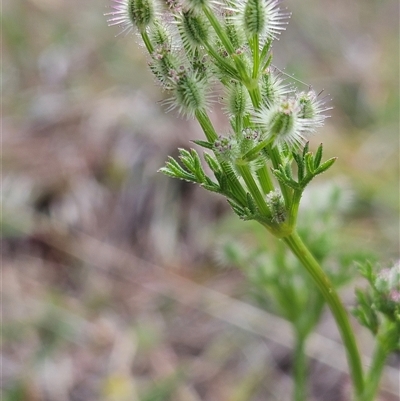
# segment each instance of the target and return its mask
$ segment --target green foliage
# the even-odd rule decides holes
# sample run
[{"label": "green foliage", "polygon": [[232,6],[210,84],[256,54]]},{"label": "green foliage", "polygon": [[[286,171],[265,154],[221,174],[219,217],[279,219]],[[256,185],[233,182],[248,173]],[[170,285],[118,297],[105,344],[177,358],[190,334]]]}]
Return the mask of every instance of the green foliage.
[{"label": "green foliage", "polygon": [[320,145],[314,155],[313,153],[309,151],[309,146],[308,142],[300,153],[293,152],[292,156],[297,166],[297,182],[293,177],[291,160],[285,164],[280,165],[278,169],[274,169],[273,172],[276,178],[285,185],[297,191],[303,191],[308,184],[318,175],[328,170],[333,165],[336,160],[336,158],[329,159],[321,164],[323,149],[323,144]]},{"label": "green foliage", "polygon": [[[227,238],[218,254],[218,259],[226,265],[236,266],[243,270],[249,282],[249,288],[252,295],[261,306],[278,314],[291,322],[296,333],[306,338],[319,322],[325,303],[324,299],[298,260],[292,256],[282,243],[275,245],[265,241],[263,232],[258,233],[252,228],[252,236],[251,245],[243,249],[241,235],[245,235],[246,227],[238,226],[238,232],[235,232],[232,238]],[[318,204],[314,203],[304,210],[299,223],[299,230],[302,236],[306,239],[310,249],[320,263],[323,263],[328,276],[336,289],[350,282],[356,274],[355,263],[374,256],[361,249],[344,249],[338,245],[343,227],[343,223],[340,217],[346,207],[350,207],[346,200],[346,195],[343,189],[332,185],[326,188],[316,187],[313,192],[323,192],[327,193],[327,197],[320,200],[324,203]],[[251,210],[246,211],[251,217]],[[307,314],[303,313],[306,309]]]},{"label": "green foliage", "polygon": [[[159,171],[171,177],[178,178],[190,182],[199,184],[209,191],[221,193],[221,187],[207,176],[204,171],[198,154],[193,148],[189,151],[183,149],[179,149],[180,154],[179,158],[184,166],[183,168],[174,158],[170,157],[165,167],[159,169]],[[211,167],[212,166],[217,174],[220,170],[217,161],[208,156],[206,159]]]},{"label": "green foliage", "polygon": [[353,313],[362,325],[368,328],[378,339],[385,347],[388,353],[396,350],[400,350],[400,264],[396,263],[389,269],[387,268],[383,269],[369,262],[366,262],[359,265],[359,270],[363,277],[368,281],[369,287],[366,289],[356,289],[357,305],[354,309]]}]

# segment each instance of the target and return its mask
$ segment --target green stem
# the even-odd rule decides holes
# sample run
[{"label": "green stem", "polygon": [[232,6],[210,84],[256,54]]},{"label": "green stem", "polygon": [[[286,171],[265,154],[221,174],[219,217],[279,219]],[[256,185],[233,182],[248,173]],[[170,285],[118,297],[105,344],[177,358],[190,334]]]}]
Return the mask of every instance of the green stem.
[{"label": "green stem", "polygon": [[243,129],[243,117],[240,115],[235,115],[235,125],[234,129],[236,133],[241,133]]},{"label": "green stem", "polygon": [[228,52],[231,56],[235,51],[235,50],[228,36],[224,30],[222,28],[218,19],[213,11],[207,6],[203,6],[203,11],[209,21],[213,27],[217,35]]},{"label": "green stem", "polygon": [[[274,169],[278,169],[278,168],[282,163],[280,154],[278,149],[277,148],[270,145],[267,146],[268,153],[270,156]],[[286,185],[281,182],[279,182],[280,189],[285,201],[286,207],[290,207],[292,199],[291,194],[291,190]]]},{"label": "green stem", "polygon": [[232,43],[224,29],[222,27],[218,19],[213,11],[207,6],[203,6],[203,11],[228,53],[233,59],[236,65],[237,70],[241,79],[245,82],[248,80],[248,76],[244,62],[235,54],[235,49]]},{"label": "green stem", "polygon": [[219,68],[223,70],[228,74],[231,78],[238,79],[238,74],[235,68],[227,62],[224,58],[220,56],[208,42],[205,42],[205,45],[209,53],[214,59]]},{"label": "green stem", "polygon": [[258,35],[254,35],[252,43],[253,47],[253,73],[252,77],[253,79],[257,79],[259,68],[260,59],[259,50],[259,39]]},{"label": "green stem", "polygon": [[289,215],[288,222],[290,226],[295,227],[296,224],[299,207],[302,194],[302,190],[295,190],[293,193],[289,210]]},{"label": "green stem", "polygon": [[204,132],[207,139],[210,143],[214,143],[218,138],[218,136],[211,121],[208,116],[207,113],[201,110],[197,110],[199,111],[196,111],[195,115]]},{"label": "green stem", "polygon": [[292,234],[282,239],[289,247],[306,269],[323,295],[334,317],[342,338],[346,351],[350,370],[350,374],[353,382],[356,398],[361,401],[364,388],[363,371],[360,356],[353,331],[349,321],[347,313],[337,293],[333,287],[330,281],[318,263],[295,231]]},{"label": "green stem", "polygon": [[238,163],[236,165],[247,186],[249,191],[253,197],[261,213],[265,216],[271,217],[271,213],[267,205],[263,195],[261,193],[254,179],[249,167],[247,163],[242,164]]},{"label": "green stem", "polygon": [[261,105],[262,99],[261,93],[258,87],[258,85],[256,79],[252,79],[251,81],[246,84],[252,103],[256,111],[260,106]]},{"label": "green stem", "polygon": [[[246,205],[247,200],[246,197],[246,193],[243,187],[237,178],[232,170],[231,166],[226,162],[222,160],[218,160],[229,182],[233,194],[242,205]],[[199,110],[195,114],[196,117],[203,130],[208,142],[213,143],[218,139],[218,136],[213,125],[206,112]]]},{"label": "green stem", "polygon": [[306,358],[305,351],[306,337],[299,333],[296,333],[296,341],[294,353],[293,358],[293,372],[294,384],[293,401],[307,401],[307,387],[308,365],[307,356]]},{"label": "green stem", "polygon": [[141,36],[149,53],[149,54],[153,54],[154,50],[153,46],[148,35],[146,31],[142,31],[141,34]]},{"label": "green stem", "polygon": [[272,191],[274,191],[274,186],[269,174],[268,170],[265,164],[261,168],[256,171],[258,179],[259,182],[264,194],[265,195]]},{"label": "green stem", "polygon": [[376,346],[373,357],[371,366],[366,376],[365,383],[365,389],[362,401],[371,401],[375,400],[375,397],[379,387],[379,384],[382,373],[388,354],[387,349],[378,337]]},{"label": "green stem", "polygon": [[268,145],[271,141],[271,139],[269,138],[258,143],[255,147],[251,149],[246,153],[242,156],[243,161],[244,160],[251,161],[254,157],[258,155],[258,153]]}]

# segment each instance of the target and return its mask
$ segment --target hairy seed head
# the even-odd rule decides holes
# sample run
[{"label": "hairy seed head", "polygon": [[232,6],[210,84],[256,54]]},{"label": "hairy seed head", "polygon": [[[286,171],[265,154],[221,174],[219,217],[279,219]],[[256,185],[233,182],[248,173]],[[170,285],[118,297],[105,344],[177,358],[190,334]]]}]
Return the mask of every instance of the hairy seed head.
[{"label": "hairy seed head", "polygon": [[323,114],[323,113],[331,109],[331,107],[326,107],[327,102],[326,98],[318,99],[318,95],[312,90],[306,92],[302,92],[296,96],[297,98],[299,106],[299,116],[301,119],[308,120],[310,130],[314,132],[316,128],[323,126],[325,118],[329,117]]},{"label": "hairy seed head", "polygon": [[229,115],[242,117],[249,112],[250,108],[250,99],[247,91],[244,85],[240,83],[233,83],[227,90],[227,106],[226,108],[229,114]]},{"label": "hairy seed head", "polygon": [[156,17],[156,6],[153,0],[112,0],[113,6],[112,4],[113,11],[105,15],[109,16],[108,22],[110,26],[116,25],[121,27],[123,32],[129,33],[136,26],[140,32],[144,32],[148,26],[152,25]]},{"label": "hairy seed head", "polygon": [[186,68],[182,65],[176,70],[171,70],[169,73],[169,77],[173,91],[172,92],[172,97],[165,102],[169,106],[167,110],[168,111],[178,108],[179,112],[183,115],[190,117],[194,116],[196,112],[206,110],[209,104],[209,88],[207,80],[203,78],[196,72]]},{"label": "hairy seed head", "polygon": [[208,40],[209,36],[209,26],[205,18],[202,14],[198,14],[192,11],[184,11],[180,16],[178,22],[178,28],[181,35],[182,41],[185,49],[194,51],[202,45]]},{"label": "hairy seed head", "polygon": [[290,17],[290,13],[284,12],[279,8],[280,0],[239,0],[236,7],[237,11],[232,18],[238,19],[247,35],[251,37],[257,35],[261,38],[260,45],[267,40],[276,39],[281,32],[286,29],[287,21],[284,21]]},{"label": "hairy seed head", "polygon": [[286,99],[269,108],[263,107],[255,113],[254,118],[255,123],[259,125],[263,133],[264,138],[271,140],[275,146],[285,144],[291,148],[295,148],[306,141],[304,134],[306,132],[309,125],[309,120],[304,120],[298,117],[298,112],[299,108],[296,99]]}]

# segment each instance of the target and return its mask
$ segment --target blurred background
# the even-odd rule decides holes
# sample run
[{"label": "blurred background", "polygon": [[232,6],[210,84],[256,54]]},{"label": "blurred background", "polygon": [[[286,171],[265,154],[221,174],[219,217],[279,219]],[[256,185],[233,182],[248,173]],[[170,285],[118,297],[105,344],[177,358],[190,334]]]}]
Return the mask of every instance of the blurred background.
[{"label": "blurred background", "polygon": [[[117,36],[118,29],[109,28],[103,15],[110,9],[107,0],[3,0],[2,5],[2,104],[2,289],[3,311],[2,340],[2,400],[7,401],[99,401],[235,401],[290,400],[291,388],[290,368],[293,343],[289,326],[254,299],[246,272],[233,267],[221,247],[228,250],[231,239],[246,247],[274,243],[274,239],[251,223],[240,223],[223,199],[192,185],[167,178],[157,172],[169,155],[176,155],[178,147],[191,147],[189,140],[203,137],[197,124],[166,113],[160,102],[164,97],[148,71],[146,55],[135,36]],[[326,157],[340,157],[332,170],[316,180],[315,197],[323,200],[327,181],[346,189],[349,201],[342,214],[338,237],[341,248],[363,250],[386,265],[399,258],[399,31],[397,2],[377,0],[362,1],[288,0],[284,2],[293,14],[287,30],[274,45],[274,65],[333,98],[332,116],[311,142],[314,147],[323,141]],[[330,314],[326,312],[311,345],[311,401],[345,401],[350,399],[346,364]],[[380,400],[397,400],[399,358],[391,358]],[[358,332],[364,355],[370,355],[371,337],[361,327]],[[342,290],[348,308],[354,304],[353,283]],[[227,129],[225,118],[214,112],[215,124],[223,131]]]}]

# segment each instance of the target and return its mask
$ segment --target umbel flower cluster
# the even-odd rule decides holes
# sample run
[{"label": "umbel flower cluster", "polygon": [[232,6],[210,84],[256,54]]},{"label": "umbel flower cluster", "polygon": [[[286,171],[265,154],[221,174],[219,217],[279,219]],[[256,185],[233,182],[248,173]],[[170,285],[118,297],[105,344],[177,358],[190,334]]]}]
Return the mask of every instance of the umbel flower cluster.
[{"label": "umbel flower cluster", "polygon": [[[112,0],[112,11],[107,13],[109,25],[118,25],[123,33],[135,32],[140,35],[150,56],[149,66],[158,84],[171,95],[165,102],[167,110],[177,110],[181,115],[198,119],[207,139],[193,142],[209,151],[204,154],[204,160],[215,176],[216,181],[206,175],[197,151],[180,150],[180,163],[171,157],[161,171],[167,175],[197,183],[207,189],[225,195],[234,210],[243,220],[255,219],[264,225],[278,237],[284,237],[293,231],[302,192],[307,184],[317,175],[325,171],[334,163],[335,158],[322,163],[322,144],[313,155],[309,150],[307,140],[325,122],[326,100],[310,89],[299,92],[283,78],[284,74],[272,66],[271,45],[286,27],[291,14],[280,6],[279,0],[147,0]],[[217,100],[223,103],[223,108],[230,123],[227,132],[217,133],[207,114]]]}]

